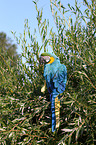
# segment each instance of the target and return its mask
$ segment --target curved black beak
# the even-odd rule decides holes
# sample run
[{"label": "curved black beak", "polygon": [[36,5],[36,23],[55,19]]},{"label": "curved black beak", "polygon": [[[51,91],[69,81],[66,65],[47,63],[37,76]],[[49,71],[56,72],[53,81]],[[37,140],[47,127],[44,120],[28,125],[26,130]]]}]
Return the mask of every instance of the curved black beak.
[{"label": "curved black beak", "polygon": [[39,64],[40,63],[41,64],[45,64],[46,62],[44,58],[44,56],[40,56]]}]

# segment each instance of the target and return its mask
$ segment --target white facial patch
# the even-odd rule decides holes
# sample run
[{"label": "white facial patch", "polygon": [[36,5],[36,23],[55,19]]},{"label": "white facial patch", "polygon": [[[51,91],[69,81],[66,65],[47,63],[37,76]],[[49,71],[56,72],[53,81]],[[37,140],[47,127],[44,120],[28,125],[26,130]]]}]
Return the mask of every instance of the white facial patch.
[{"label": "white facial patch", "polygon": [[44,56],[44,58],[46,61],[47,64],[50,60],[50,56]]}]

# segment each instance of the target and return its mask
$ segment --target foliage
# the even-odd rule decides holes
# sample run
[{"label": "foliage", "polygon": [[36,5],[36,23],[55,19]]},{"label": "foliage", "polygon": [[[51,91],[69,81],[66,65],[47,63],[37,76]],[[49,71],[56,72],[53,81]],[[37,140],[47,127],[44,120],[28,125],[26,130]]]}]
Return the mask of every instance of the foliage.
[{"label": "foliage", "polygon": [[[17,50],[17,48],[16,44],[13,44],[11,39],[8,37],[7,36],[4,32],[1,32],[0,35],[0,89],[1,93],[0,96],[4,92],[5,95],[7,91],[14,89],[14,72],[17,71],[17,63],[20,59],[20,55],[18,54],[16,50]],[[10,77],[10,73],[12,74]]]},{"label": "foliage", "polygon": [[6,63],[3,61],[7,61],[10,66],[11,67],[18,65],[17,64],[16,62],[19,58],[19,54],[18,56],[16,49],[17,51],[17,47],[16,44],[12,44],[12,40],[9,38],[7,36],[4,32],[1,32],[0,35],[0,64],[2,67],[6,67]]},{"label": "foliage", "polygon": [[[0,111],[1,109],[0,117],[1,115],[0,124],[1,124],[0,133],[1,145],[9,144],[31,144],[35,145],[40,144],[40,145],[45,144],[51,145],[52,144],[56,144],[60,145],[64,144],[68,145],[69,144],[73,145],[76,144],[95,145],[96,139],[95,140],[96,132],[96,117],[95,113],[96,109],[96,101],[95,96],[96,92],[95,81],[95,59],[95,46],[96,34],[95,36],[96,29],[95,2],[94,0],[90,0],[90,4],[87,0],[84,0],[83,5],[85,9],[83,13],[80,6],[75,0],[75,6],[73,7],[68,3],[68,9],[64,7],[61,1],[53,0],[55,1],[50,0],[51,11],[57,28],[57,34],[53,29],[47,30],[51,27],[49,21],[45,19],[43,21],[42,10],[38,10],[38,4],[35,0],[34,2],[37,12],[37,18],[40,35],[42,39],[42,45],[41,47],[36,39],[36,33],[31,35],[30,31],[30,27],[28,25],[28,20],[25,21],[24,28],[24,33],[23,37],[20,33],[20,38],[16,37],[16,34],[14,34],[15,38],[22,48],[22,56],[24,59],[25,63],[20,62],[16,68],[9,67],[7,60],[6,63],[6,68],[2,72],[2,78],[5,83],[2,90],[0,94]],[[43,66],[39,65],[39,55],[42,48],[46,51],[48,46],[51,46],[53,51],[67,67],[68,73],[68,77],[67,86],[65,91],[61,99],[61,113],[60,128],[54,133],[51,132],[51,120],[49,96],[47,90],[43,95],[40,90],[42,86],[44,81],[43,75]],[[67,20],[66,14],[70,15],[69,14],[71,11],[71,15]],[[7,79],[7,73],[10,74]],[[73,18],[75,14],[75,22]]]}]

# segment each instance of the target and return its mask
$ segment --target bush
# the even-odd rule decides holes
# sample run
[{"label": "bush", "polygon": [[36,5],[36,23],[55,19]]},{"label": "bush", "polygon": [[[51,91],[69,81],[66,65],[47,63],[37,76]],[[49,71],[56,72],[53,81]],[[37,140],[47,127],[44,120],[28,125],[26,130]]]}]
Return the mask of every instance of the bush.
[{"label": "bush", "polygon": [[[65,144],[81,144],[92,145],[96,142],[95,138],[96,134],[96,118],[95,112],[96,107],[95,90],[96,90],[95,83],[95,38],[96,40],[95,31],[96,26],[95,7],[95,1],[91,0],[89,4],[86,0],[84,0],[83,5],[86,7],[83,13],[76,0],[75,3],[75,7],[73,7],[68,4],[68,10],[63,6],[60,1],[55,0],[54,2],[50,1],[51,9],[57,29],[58,33],[55,32],[50,28],[49,35],[47,30],[49,26],[49,21],[45,19],[42,19],[42,10],[38,10],[38,3],[34,1],[37,12],[37,18],[40,35],[42,39],[42,46],[40,46],[35,36],[30,34],[30,28],[28,25],[28,20],[25,20],[25,25],[24,36],[20,35],[20,39],[14,34],[15,37],[22,48],[22,58],[24,58],[24,63],[20,62],[17,68],[6,68],[2,75],[4,83],[0,93],[1,119],[0,121],[1,125],[0,132],[1,144],[42,144],[49,144],[47,145],[56,144],[60,145]],[[43,84],[43,66],[39,66],[39,55],[42,48],[46,51],[47,46],[51,46],[53,51],[60,59],[60,61],[66,65],[68,72],[68,77],[67,86],[65,91],[61,99],[61,113],[60,128],[54,133],[51,132],[51,115],[49,97],[47,90],[43,95],[40,90]],[[76,18],[74,23],[72,16],[67,21],[66,14],[71,12]],[[7,78],[7,73],[9,74]]]}]

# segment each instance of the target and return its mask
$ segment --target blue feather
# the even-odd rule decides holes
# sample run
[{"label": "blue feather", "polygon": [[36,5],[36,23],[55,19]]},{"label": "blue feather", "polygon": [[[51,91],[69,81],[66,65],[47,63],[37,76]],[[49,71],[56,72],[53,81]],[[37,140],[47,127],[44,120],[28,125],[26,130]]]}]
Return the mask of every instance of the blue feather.
[{"label": "blue feather", "polygon": [[50,94],[51,107],[52,115],[52,131],[53,133],[56,129],[56,123],[55,108],[55,98],[59,95],[64,92],[66,86],[67,76],[67,70],[65,65],[60,63],[59,59],[56,56],[55,59],[53,63],[49,64],[45,64],[44,71],[44,75],[46,82],[47,87]]}]

